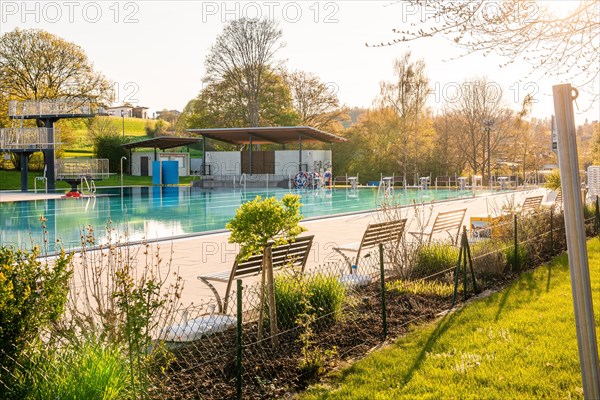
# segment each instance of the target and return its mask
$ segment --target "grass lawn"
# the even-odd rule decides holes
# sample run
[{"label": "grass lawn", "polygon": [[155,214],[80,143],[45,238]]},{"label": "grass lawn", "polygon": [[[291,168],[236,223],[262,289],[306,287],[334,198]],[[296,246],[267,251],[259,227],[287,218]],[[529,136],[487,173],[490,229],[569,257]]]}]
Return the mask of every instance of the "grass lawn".
[{"label": "grass lawn", "polygon": [[[0,170],[0,190],[20,190],[20,172],[12,170]],[[152,186],[152,177],[130,176],[124,174],[124,186]],[[120,186],[120,175],[111,175],[109,179],[102,181],[95,181],[96,187],[105,186]],[[28,178],[29,187],[30,191],[33,191],[34,185],[34,176],[42,176],[42,172],[37,172],[29,171]],[[193,178],[194,177],[185,176],[187,177],[180,177],[180,185],[189,185]],[[56,181],[56,189],[70,189],[71,186],[61,181]],[[41,180],[38,185],[42,184]]]},{"label": "grass lawn", "polygon": [[[545,398],[560,399],[583,398],[568,264],[566,253],[550,263],[525,274],[499,293],[473,303],[428,325],[415,327],[413,331],[390,346],[373,354],[345,369],[334,373],[326,383],[309,388],[300,398],[305,399],[532,399]],[[595,238],[588,241],[588,247],[597,334],[600,321],[600,240]]]}]

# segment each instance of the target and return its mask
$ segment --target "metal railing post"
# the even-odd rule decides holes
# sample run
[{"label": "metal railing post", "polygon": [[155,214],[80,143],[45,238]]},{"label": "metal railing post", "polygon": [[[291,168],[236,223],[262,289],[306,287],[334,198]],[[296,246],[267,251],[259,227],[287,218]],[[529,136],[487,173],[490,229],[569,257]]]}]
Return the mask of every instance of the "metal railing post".
[{"label": "metal railing post", "polygon": [[585,237],[585,225],[582,200],[580,191],[579,166],[573,104],[578,95],[578,91],[569,84],[553,85],[553,93],[561,184],[563,194],[565,227],[574,309],[583,390],[585,399],[600,399],[600,370],[593,308],[588,255]]}]

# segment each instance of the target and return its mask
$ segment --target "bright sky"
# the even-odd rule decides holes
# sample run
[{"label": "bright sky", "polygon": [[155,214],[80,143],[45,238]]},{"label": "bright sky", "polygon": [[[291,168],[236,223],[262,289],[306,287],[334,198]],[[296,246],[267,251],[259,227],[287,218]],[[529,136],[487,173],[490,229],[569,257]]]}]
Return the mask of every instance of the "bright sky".
[{"label": "bright sky", "polygon": [[[472,55],[456,60],[451,60],[463,52],[445,40],[437,38],[380,48],[369,48],[364,44],[386,42],[394,37],[391,29],[401,27],[409,11],[401,4],[390,1],[199,1],[18,1],[0,0],[0,33],[19,28],[41,28],[79,45],[85,50],[97,69],[114,81],[118,92],[117,105],[127,101],[149,107],[151,113],[164,108],[181,110],[201,89],[205,58],[217,35],[221,32],[225,21],[241,17],[271,17],[279,21],[287,46],[277,54],[291,70],[300,69],[315,73],[336,90],[342,104],[349,106],[370,107],[378,94],[380,81],[392,79],[392,62],[407,50],[412,51],[413,57],[425,60],[433,91],[428,102],[436,110],[457,85],[473,77],[482,76],[503,88],[505,104],[517,110],[526,94],[533,94],[537,101],[532,111],[535,117],[549,117],[553,112],[552,85],[564,82],[557,78],[541,79],[539,75],[527,76],[532,68],[526,63],[517,63],[505,68],[499,68],[502,58]],[[584,113],[577,113],[577,121],[600,120],[600,106],[597,102],[590,107],[591,99],[583,95],[578,101],[580,109],[589,109]],[[591,92],[600,93],[597,81]]]}]

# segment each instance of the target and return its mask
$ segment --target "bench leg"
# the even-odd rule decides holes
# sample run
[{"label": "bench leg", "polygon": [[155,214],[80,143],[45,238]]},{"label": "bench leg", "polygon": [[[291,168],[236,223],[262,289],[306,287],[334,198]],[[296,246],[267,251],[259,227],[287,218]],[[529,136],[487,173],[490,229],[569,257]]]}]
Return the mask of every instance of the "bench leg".
[{"label": "bench leg", "polygon": [[199,275],[198,279],[208,286],[207,287],[211,290],[214,295],[218,305],[218,311],[219,313],[223,313],[223,302],[219,294],[214,286],[205,278]]},{"label": "bench leg", "polygon": [[342,256],[347,264],[348,264],[349,272],[352,273],[352,265],[353,259],[341,251],[337,249],[333,249],[339,254],[342,255]]}]

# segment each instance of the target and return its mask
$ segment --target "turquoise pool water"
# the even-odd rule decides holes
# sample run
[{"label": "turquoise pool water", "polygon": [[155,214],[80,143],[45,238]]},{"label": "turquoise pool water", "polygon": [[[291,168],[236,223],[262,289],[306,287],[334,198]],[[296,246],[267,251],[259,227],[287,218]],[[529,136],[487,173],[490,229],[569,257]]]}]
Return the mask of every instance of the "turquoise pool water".
[{"label": "turquoise pool water", "polygon": [[[96,238],[106,237],[107,222],[112,220],[112,227],[121,234],[127,229],[129,241],[174,237],[224,229],[226,222],[232,218],[237,208],[243,203],[254,199],[257,195],[282,197],[291,192],[300,194],[303,205],[301,211],[305,218],[318,217],[377,209],[380,202],[376,188],[297,191],[284,189],[256,189],[250,190],[214,189],[210,190],[186,187],[134,187],[125,189],[116,188],[98,189],[97,196],[85,198],[7,202],[0,203],[0,245],[16,245],[27,248],[43,243],[44,237],[40,217],[45,217],[49,251],[55,250],[57,239],[68,249],[80,246],[82,234],[87,226],[93,226]],[[472,191],[441,190],[397,189],[394,196],[404,204],[473,196]]]}]

